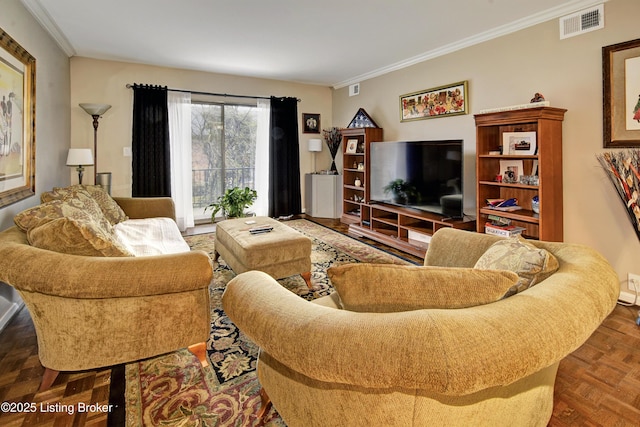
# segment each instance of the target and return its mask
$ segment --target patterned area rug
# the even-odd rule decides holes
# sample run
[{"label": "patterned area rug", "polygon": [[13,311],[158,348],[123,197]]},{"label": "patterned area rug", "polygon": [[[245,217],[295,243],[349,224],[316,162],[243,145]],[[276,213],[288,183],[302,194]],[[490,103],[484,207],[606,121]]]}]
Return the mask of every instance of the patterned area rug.
[{"label": "patterned area rug", "polygon": [[[214,267],[214,279],[210,287],[211,301],[211,336],[207,344],[210,367],[202,368],[197,358],[186,349],[166,355],[126,365],[126,389],[125,394],[127,426],[254,426],[260,425],[256,415],[260,406],[260,385],[255,374],[256,361],[258,349],[227,317],[221,307],[221,296],[229,280],[235,276],[222,258]],[[301,276],[293,276],[279,281],[283,286],[308,301],[331,293],[333,289],[326,273],[327,269],[332,266],[356,262],[410,264],[408,261],[307,220],[293,220],[285,223],[312,238],[312,277],[313,289],[308,289]],[[204,250],[212,256],[215,243],[215,233],[186,237],[192,249]],[[285,426],[275,410],[271,409],[262,425],[269,426]]]}]

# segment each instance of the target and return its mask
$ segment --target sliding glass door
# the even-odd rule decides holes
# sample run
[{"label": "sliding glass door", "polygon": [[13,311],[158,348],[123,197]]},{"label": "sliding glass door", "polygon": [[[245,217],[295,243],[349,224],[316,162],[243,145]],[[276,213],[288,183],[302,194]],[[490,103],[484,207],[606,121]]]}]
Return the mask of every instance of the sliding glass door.
[{"label": "sliding glass door", "polygon": [[205,102],[192,102],[192,153],[193,205],[196,222],[202,222],[210,219],[210,211],[204,212],[204,208],[228,189],[234,187],[245,187],[255,188],[255,158],[257,127],[257,109],[255,105],[246,105]]}]

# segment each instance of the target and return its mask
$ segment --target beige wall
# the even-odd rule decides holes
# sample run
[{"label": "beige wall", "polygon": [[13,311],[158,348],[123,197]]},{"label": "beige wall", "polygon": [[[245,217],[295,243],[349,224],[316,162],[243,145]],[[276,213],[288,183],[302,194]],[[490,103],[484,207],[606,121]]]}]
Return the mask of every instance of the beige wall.
[{"label": "beige wall", "polygon": [[[36,59],[36,195],[0,209],[0,231],[13,225],[13,218],[16,213],[39,203],[39,193],[55,186],[66,186],[69,182],[68,170],[64,165],[69,144],[69,59],[57,45],[26,10],[19,0],[2,0],[0,8],[0,27],[14,39]],[[19,299],[13,288],[0,283],[0,330],[17,308]]]},{"label": "beige wall", "polygon": [[[321,127],[326,128],[331,126],[331,90],[326,87],[192,71],[128,63],[98,60],[74,56],[71,60],[71,147],[93,147],[93,134],[92,119],[77,104],[86,102],[105,103],[113,106],[100,120],[98,131],[98,172],[112,171],[112,194],[118,196],[131,195],[131,157],[123,157],[123,148],[131,146],[133,92],[125,86],[134,83],[164,85],[170,88],[209,92],[259,96],[291,96],[301,99],[298,108],[300,144],[301,174],[311,172],[313,157],[307,149],[307,141],[319,134],[302,134],[301,113],[321,113]],[[317,159],[317,168],[329,168],[330,157],[325,147]],[[88,167],[84,183],[93,182],[93,167]],[[77,175],[72,173],[72,182],[77,182]]]},{"label": "beige wall", "polygon": [[[465,212],[475,216],[475,132],[473,115],[481,109],[527,103],[535,92],[541,92],[552,105],[567,109],[563,130],[564,219],[565,241],[587,244],[599,250],[612,264],[618,273],[624,291],[628,272],[640,273],[640,242],[634,232],[616,192],[597,162],[595,155],[602,152],[602,47],[639,37],[637,18],[640,14],[640,3],[636,0],[611,0],[605,4],[605,29],[559,41],[558,20],[554,20],[389,74],[361,82],[359,96],[348,97],[348,87],[335,90],[333,101],[333,122],[338,126],[346,126],[358,109],[362,106],[384,130],[385,140],[413,139],[460,138],[465,139]],[[399,119],[399,95],[468,79],[470,107],[470,115],[401,123]]]}]

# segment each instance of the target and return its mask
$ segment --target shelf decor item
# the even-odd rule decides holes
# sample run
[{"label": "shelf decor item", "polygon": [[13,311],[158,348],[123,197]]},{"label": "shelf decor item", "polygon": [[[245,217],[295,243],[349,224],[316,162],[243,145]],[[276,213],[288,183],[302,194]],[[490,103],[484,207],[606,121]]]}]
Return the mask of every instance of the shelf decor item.
[{"label": "shelf decor item", "polygon": [[400,96],[400,108],[401,122],[456,115],[468,114],[468,81],[460,82],[429,89],[406,94]]},{"label": "shelf decor item", "polygon": [[345,153],[350,154],[354,154],[358,152],[358,140],[356,139],[351,139],[347,141],[347,145],[345,149]]},{"label": "shelf decor item", "polygon": [[608,46],[602,47],[603,63],[603,122],[604,138],[603,143],[605,148],[640,147],[640,81],[637,77],[640,73],[640,38]]},{"label": "shelf decor item", "polygon": [[624,205],[637,237],[640,239],[640,202],[637,195],[640,194],[640,150],[636,149],[611,152],[605,152],[597,155],[598,160],[607,173],[607,175],[616,189],[620,198]]},{"label": "shelf decor item", "polygon": [[503,132],[503,150],[502,154],[507,155],[534,155],[537,149],[536,142],[536,132]]},{"label": "shelf decor item", "polygon": [[364,128],[368,127],[375,128],[380,128],[375,122],[363,108],[360,108],[347,127],[348,128]]},{"label": "shelf decor item", "polygon": [[35,195],[35,107],[35,85],[36,81],[35,76],[36,59],[0,28],[0,96],[2,100],[2,106],[0,118],[0,176],[2,180],[0,195],[0,207],[6,206]]},{"label": "shelf decor item", "polygon": [[329,149],[332,158],[332,162],[330,170],[336,172],[337,170],[335,163],[335,157],[342,141],[342,135],[340,129],[336,127],[332,127],[332,128],[322,131],[325,141]]}]

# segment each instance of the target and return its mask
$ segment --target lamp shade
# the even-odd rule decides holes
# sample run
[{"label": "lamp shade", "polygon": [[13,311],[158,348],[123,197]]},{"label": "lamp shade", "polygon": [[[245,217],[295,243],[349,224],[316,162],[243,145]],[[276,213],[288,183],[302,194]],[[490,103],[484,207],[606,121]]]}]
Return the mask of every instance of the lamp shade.
[{"label": "lamp shade", "polygon": [[320,139],[309,139],[308,144],[308,151],[313,152],[321,152],[322,150],[322,140]]},{"label": "lamp shade", "polygon": [[94,164],[93,157],[91,149],[81,148],[69,148],[66,164],[68,166],[93,165]]},{"label": "lamp shade", "polygon": [[86,111],[89,115],[101,115],[111,108],[111,105],[106,104],[88,103],[82,103],[78,105]]}]

